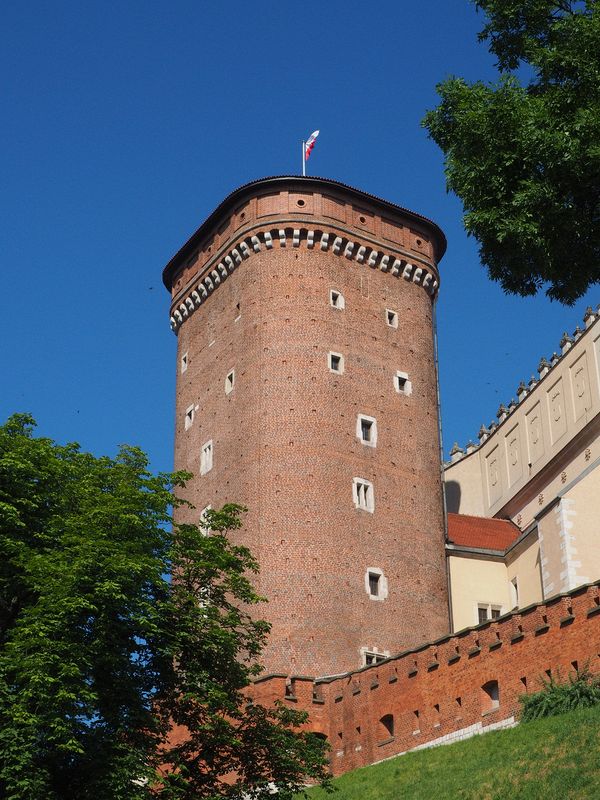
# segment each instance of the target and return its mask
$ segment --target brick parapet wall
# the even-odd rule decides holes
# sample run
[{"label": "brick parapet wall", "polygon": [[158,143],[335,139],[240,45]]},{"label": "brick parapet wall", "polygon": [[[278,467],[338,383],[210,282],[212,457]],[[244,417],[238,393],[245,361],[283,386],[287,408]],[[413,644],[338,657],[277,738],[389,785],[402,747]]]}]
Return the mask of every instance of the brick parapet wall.
[{"label": "brick parapet wall", "polygon": [[[566,678],[576,665],[600,674],[600,581],[474,628],[465,630],[361,670],[330,678],[312,678],[304,676],[268,676],[253,684],[252,694],[256,701],[267,705],[279,700],[309,712],[310,718],[307,728],[326,736],[332,746],[331,767],[335,775],[429,744],[461,738],[484,730],[509,724],[519,715],[521,694],[539,690],[542,679],[549,674]],[[482,687],[497,681],[499,695],[497,708]],[[385,725],[380,721],[388,715],[393,716],[393,734]]]}]

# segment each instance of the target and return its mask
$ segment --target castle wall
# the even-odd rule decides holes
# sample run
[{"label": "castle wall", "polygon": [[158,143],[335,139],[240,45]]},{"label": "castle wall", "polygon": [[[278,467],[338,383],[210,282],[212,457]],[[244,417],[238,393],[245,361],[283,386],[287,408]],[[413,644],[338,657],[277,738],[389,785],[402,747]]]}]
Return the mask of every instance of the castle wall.
[{"label": "castle wall", "polygon": [[459,740],[480,732],[513,724],[518,719],[520,695],[541,689],[541,679],[550,675],[563,681],[574,668],[588,668],[594,674],[600,674],[600,583],[596,583],[490,622],[399,655],[383,663],[329,680],[279,676],[266,677],[252,685],[252,696],[264,705],[279,700],[310,713],[308,728],[326,736],[331,745],[331,770],[336,775],[420,747]]},{"label": "castle wall", "polygon": [[590,310],[586,316],[586,330],[577,329],[573,337],[565,335],[561,343],[562,355],[553,354],[551,361],[542,360],[539,367],[539,379],[532,378],[528,385],[522,384],[518,394],[519,402],[501,406],[498,412],[498,423],[482,427],[478,446],[470,448],[466,456],[459,449],[445,470],[446,491],[450,510],[486,516],[511,517],[523,530],[534,521],[536,516],[558,493],[564,484],[572,481],[586,469],[590,462],[598,458],[598,438],[600,431],[600,328],[597,315]]},{"label": "castle wall", "polygon": [[[449,626],[443,533],[436,384],[432,324],[432,296],[437,285],[435,229],[400,210],[330,182],[295,179],[257,182],[212,222],[173,274],[172,320],[178,336],[175,467],[193,472],[185,493],[195,508],[177,510],[177,520],[197,520],[203,507],[237,501],[250,509],[236,540],[248,545],[261,566],[256,589],[270,600],[256,611],[273,625],[264,659],[269,671],[335,673],[362,665],[365,652],[389,654],[445,633]],[[371,484],[368,508],[357,503],[357,480]],[[369,442],[362,441],[359,414],[376,423]],[[212,468],[202,470],[201,452],[211,442]],[[371,594],[368,573],[381,577],[377,595]],[[340,369],[333,369],[329,353],[341,355]],[[334,305],[332,291],[343,299]]]}]

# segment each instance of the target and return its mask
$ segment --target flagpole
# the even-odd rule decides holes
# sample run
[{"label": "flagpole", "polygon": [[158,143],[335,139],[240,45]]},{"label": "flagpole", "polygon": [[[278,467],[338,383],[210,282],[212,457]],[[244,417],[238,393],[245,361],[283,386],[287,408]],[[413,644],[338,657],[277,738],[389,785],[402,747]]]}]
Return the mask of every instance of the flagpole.
[{"label": "flagpole", "polygon": [[306,176],[306,167],[305,146],[305,141],[302,141],[302,173],[303,177]]}]

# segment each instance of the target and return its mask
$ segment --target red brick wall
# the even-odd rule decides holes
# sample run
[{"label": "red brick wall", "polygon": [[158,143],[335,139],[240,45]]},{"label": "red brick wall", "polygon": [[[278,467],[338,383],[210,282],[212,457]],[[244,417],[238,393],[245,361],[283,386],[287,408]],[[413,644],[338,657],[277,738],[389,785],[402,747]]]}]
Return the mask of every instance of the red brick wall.
[{"label": "red brick wall", "polygon": [[[292,187],[263,199],[252,197],[214,227],[195,264],[182,270],[175,284],[174,310],[203,275],[242,239],[273,230],[274,248],[252,252],[179,327],[175,468],[194,472],[186,493],[197,511],[179,511],[180,519],[195,518],[204,506],[236,501],[250,508],[239,539],[249,545],[262,567],[257,588],[270,600],[257,611],[274,625],[264,660],[268,671],[331,674],[361,666],[360,647],[393,653],[446,633],[448,627],[431,294],[423,285],[342,255],[347,239],[374,250],[426,267],[436,277],[430,231],[379,207],[368,198],[360,207],[336,188],[329,199],[304,190],[301,178]],[[374,484],[376,511],[372,514],[353,508],[352,477],[363,477]],[[390,593],[384,602],[371,600],[365,589],[365,572],[370,566],[384,570]],[[362,445],[355,436],[358,412],[377,418],[378,440],[375,449]],[[292,231],[299,228],[333,232],[328,249],[309,248],[305,238],[294,248]],[[214,467],[206,476],[199,476],[200,448],[210,438],[214,445]],[[397,394],[392,381],[397,370],[407,372],[412,383],[412,396]],[[326,360],[329,350],[345,355],[344,375],[331,374]],[[330,307],[329,289],[339,290],[345,297],[345,311]],[[185,408],[199,405],[192,428],[184,430]],[[224,394],[226,373],[235,367],[235,391]],[[399,312],[398,329],[386,325],[386,308]],[[342,252],[335,254],[330,247],[336,234],[345,235]],[[188,352],[188,370],[179,375],[180,356]],[[276,232],[283,228],[289,233],[282,247]]]},{"label": "red brick wall", "polygon": [[[519,714],[519,695],[541,689],[540,677],[546,677],[548,670],[565,680],[576,662],[580,669],[587,665],[594,674],[600,673],[600,586],[599,582],[538,605],[402,654],[383,663],[327,681],[298,677],[273,676],[257,682],[251,689],[255,700],[267,705],[278,699],[310,713],[309,728],[326,735],[332,746],[331,761],[332,771],[337,774],[372,763],[444,737],[457,738],[474,726],[490,727]],[[497,681],[499,689],[499,707],[492,711],[481,687],[491,681]],[[394,735],[390,736],[379,721],[388,713],[394,717]],[[293,696],[286,699],[286,684]]]}]

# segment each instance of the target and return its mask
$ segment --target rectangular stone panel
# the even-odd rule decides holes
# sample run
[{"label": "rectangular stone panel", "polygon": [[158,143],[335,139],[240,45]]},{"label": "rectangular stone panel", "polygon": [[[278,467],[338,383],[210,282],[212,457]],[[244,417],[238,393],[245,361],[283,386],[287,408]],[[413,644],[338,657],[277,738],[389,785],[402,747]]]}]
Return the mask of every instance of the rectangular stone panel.
[{"label": "rectangular stone panel", "polygon": [[508,485],[512,486],[520,480],[523,474],[522,453],[520,438],[520,428],[517,423],[505,436],[505,444],[507,463],[508,481]]},{"label": "rectangular stone panel", "polygon": [[526,415],[526,422],[529,457],[529,464],[534,465],[545,453],[543,429],[542,410],[540,402],[537,402]]},{"label": "rectangular stone panel", "polygon": [[322,201],[322,211],[323,215],[344,222],[346,221],[346,207],[345,203],[339,201],[332,197],[323,194]]},{"label": "rectangular stone panel", "polygon": [[389,220],[382,218],[382,237],[390,241],[401,245],[405,245],[405,228]]},{"label": "rectangular stone panel", "polygon": [[290,192],[288,196],[289,210],[290,212],[294,212],[310,214],[314,214],[314,197],[312,193],[296,193]]},{"label": "rectangular stone panel", "polygon": [[567,422],[563,381],[561,376],[546,392],[550,430],[551,443],[554,445],[567,431]]},{"label": "rectangular stone panel", "polygon": [[587,355],[585,351],[574,363],[570,368],[571,387],[572,391],[575,422],[579,421],[591,407],[591,398],[587,360]]},{"label": "rectangular stone panel", "polygon": [[265,216],[276,213],[279,205],[279,193],[273,193],[271,194],[263,195],[257,198],[257,217]]},{"label": "rectangular stone panel", "polygon": [[355,226],[360,229],[363,229],[374,234],[375,228],[375,218],[373,214],[363,209],[353,206],[352,209],[352,221]]},{"label": "rectangular stone panel", "polygon": [[493,506],[501,497],[503,492],[502,483],[501,465],[500,460],[500,446],[496,445],[491,452],[487,455],[485,460],[486,466],[486,472],[488,496],[488,500],[489,506]]},{"label": "rectangular stone panel", "polygon": [[410,232],[410,241],[409,246],[414,250],[422,253],[426,255],[431,255],[431,248],[429,238],[424,234],[418,231],[411,229]]}]

